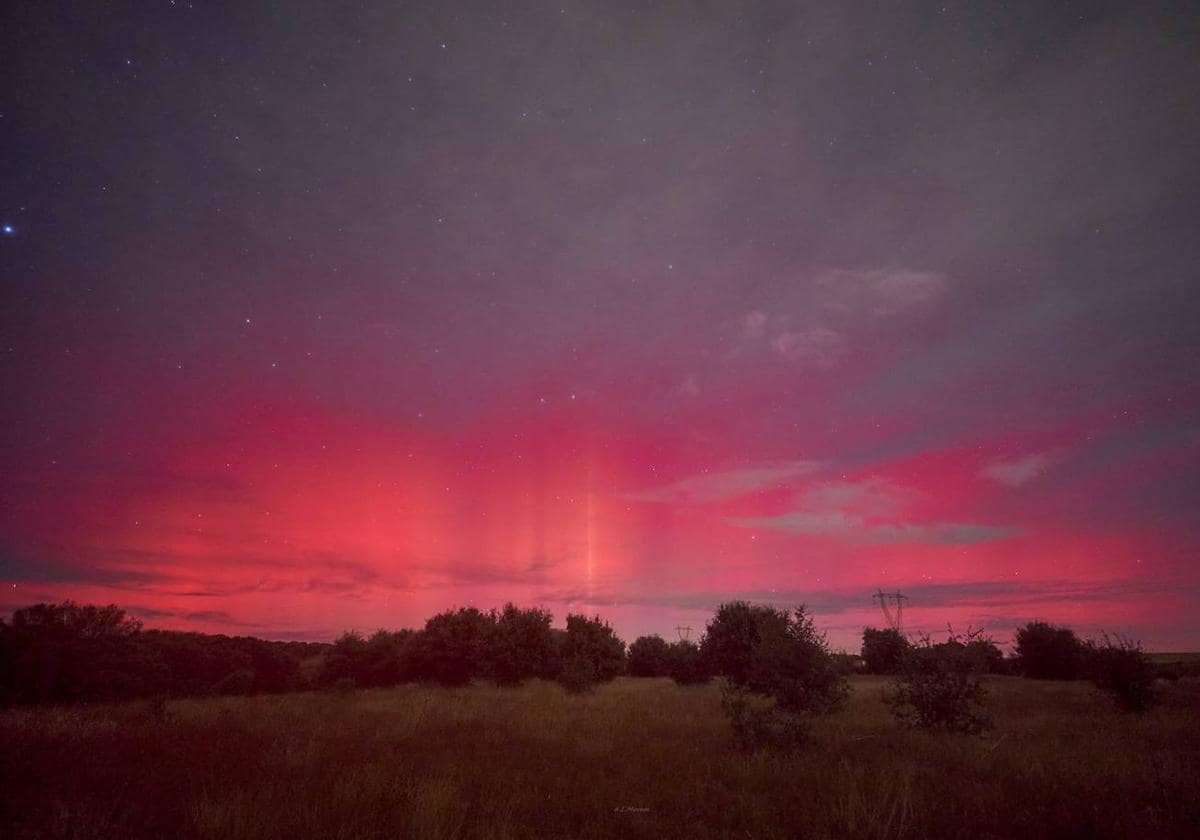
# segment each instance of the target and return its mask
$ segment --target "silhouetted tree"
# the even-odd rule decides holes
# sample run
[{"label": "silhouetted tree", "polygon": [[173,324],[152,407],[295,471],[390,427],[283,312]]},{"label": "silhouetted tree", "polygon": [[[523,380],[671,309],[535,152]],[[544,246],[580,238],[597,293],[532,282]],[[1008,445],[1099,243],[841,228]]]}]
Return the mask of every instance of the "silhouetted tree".
[{"label": "silhouetted tree", "polygon": [[547,611],[535,608],[520,609],[509,602],[495,619],[495,626],[490,638],[488,656],[490,673],[499,685],[516,685],[524,680],[536,677],[551,678],[556,674],[556,653],[554,639],[551,632],[552,615]]},{"label": "silhouetted tree", "polygon": [[7,703],[38,703],[129,699],[153,688],[149,684],[151,676],[161,678],[161,664],[138,640],[141,623],[116,606],[81,605],[68,601],[60,604],[39,604],[14,611],[11,625],[4,625],[3,632],[0,696]]},{"label": "silhouetted tree", "polygon": [[658,635],[641,636],[630,645],[628,651],[628,673],[633,676],[646,677],[658,677],[668,675],[668,643]]},{"label": "silhouetted tree", "polygon": [[991,638],[978,637],[969,639],[965,645],[965,655],[977,673],[1002,674],[1008,673],[1008,665],[1002,652]]},{"label": "silhouetted tree", "polygon": [[890,628],[881,630],[869,627],[864,629],[861,653],[867,673],[876,674],[895,674],[901,669],[904,659],[910,648],[909,640],[898,629]]},{"label": "silhouetted tree", "polygon": [[1120,636],[1111,637],[1104,633],[1101,640],[1087,645],[1086,660],[1087,675],[1097,687],[1109,695],[1121,710],[1132,712],[1142,712],[1152,707],[1158,701],[1154,688],[1156,669],[1138,643]]},{"label": "silhouetted tree", "polygon": [[666,653],[667,674],[676,682],[684,685],[701,683],[709,681],[711,677],[706,661],[699,646],[689,640],[679,640],[667,646]]},{"label": "silhouetted tree", "polygon": [[424,677],[446,685],[458,685],[486,675],[488,649],[496,624],[495,613],[484,613],[473,606],[444,612],[429,618],[415,642],[415,652],[418,672]]},{"label": "silhouetted tree", "polygon": [[561,654],[562,669],[560,678],[567,687],[581,686],[580,690],[591,686],[583,685],[589,677],[594,682],[606,682],[623,672],[625,665],[625,644],[614,633],[611,627],[597,616],[589,618],[583,615],[569,614],[567,618],[566,634]]},{"label": "silhouetted tree", "polygon": [[803,606],[791,612],[766,605],[751,605],[741,600],[720,605],[714,618],[708,625],[702,646],[705,659],[715,673],[726,676],[733,686],[774,697],[780,708],[790,712],[823,712],[839,708],[848,693],[848,687],[829,651],[825,639],[816,629]]},{"label": "silhouetted tree", "polygon": [[1016,657],[1018,667],[1024,676],[1039,679],[1058,679],[1071,680],[1079,677],[1085,649],[1072,629],[1039,621],[1029,623],[1016,632]]},{"label": "silhouetted tree", "polygon": [[986,692],[980,677],[984,663],[969,650],[973,636],[969,632],[966,641],[952,632],[947,642],[934,645],[926,635],[905,653],[896,681],[884,699],[896,717],[904,723],[923,728],[937,728],[970,733],[979,733],[991,724],[982,707]]}]

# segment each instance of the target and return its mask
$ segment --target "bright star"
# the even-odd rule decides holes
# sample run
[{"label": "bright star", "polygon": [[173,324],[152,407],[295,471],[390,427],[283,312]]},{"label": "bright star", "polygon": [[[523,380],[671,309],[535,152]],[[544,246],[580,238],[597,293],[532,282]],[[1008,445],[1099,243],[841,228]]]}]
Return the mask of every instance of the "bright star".
[{"label": "bright star", "polygon": [[3,233],[6,235],[13,235],[16,231],[14,227],[9,224],[5,224],[2,228]]}]

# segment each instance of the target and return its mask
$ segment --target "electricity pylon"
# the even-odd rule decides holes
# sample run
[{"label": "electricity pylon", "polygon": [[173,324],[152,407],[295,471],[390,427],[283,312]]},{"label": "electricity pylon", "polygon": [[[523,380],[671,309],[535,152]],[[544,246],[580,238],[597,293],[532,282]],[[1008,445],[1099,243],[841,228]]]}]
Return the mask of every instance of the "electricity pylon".
[{"label": "electricity pylon", "polygon": [[[897,631],[902,631],[903,606],[909,599],[898,591],[894,593],[885,593],[880,588],[871,598],[878,601],[885,618],[889,627]],[[889,602],[895,606],[895,613],[890,609]]]}]

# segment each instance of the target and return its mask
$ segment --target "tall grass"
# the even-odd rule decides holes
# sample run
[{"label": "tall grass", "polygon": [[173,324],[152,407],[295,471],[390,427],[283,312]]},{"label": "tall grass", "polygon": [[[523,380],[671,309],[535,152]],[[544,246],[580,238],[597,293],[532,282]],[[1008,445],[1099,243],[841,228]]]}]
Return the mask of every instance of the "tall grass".
[{"label": "tall grass", "polygon": [[907,730],[897,726],[881,700],[882,678],[856,678],[846,711],[813,723],[811,740],[799,752],[744,752],[735,748],[716,685],[679,686],[665,679],[621,678],[589,694],[569,695],[556,684],[535,681],[519,688],[406,686],[382,690],[183,700],[110,706],[13,710],[0,713],[0,836],[49,838],[136,837],[254,838],[783,837],[1193,837],[1200,822],[1200,684],[1186,679],[1167,689],[1162,706],[1140,717],[1121,715],[1082,684],[1045,683],[997,677],[988,681],[995,728],[984,738]]}]

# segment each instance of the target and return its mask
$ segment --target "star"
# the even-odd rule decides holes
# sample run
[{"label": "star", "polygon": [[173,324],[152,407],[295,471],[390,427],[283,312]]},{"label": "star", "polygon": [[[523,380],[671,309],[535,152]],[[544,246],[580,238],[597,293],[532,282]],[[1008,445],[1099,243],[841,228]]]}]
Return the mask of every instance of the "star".
[{"label": "star", "polygon": [[16,231],[15,227],[10,224],[4,224],[1,229],[4,235],[14,235]]}]

